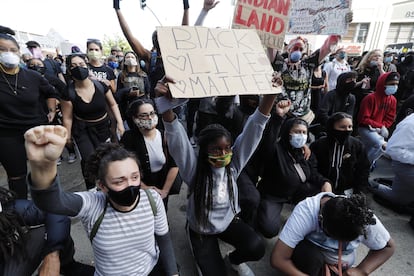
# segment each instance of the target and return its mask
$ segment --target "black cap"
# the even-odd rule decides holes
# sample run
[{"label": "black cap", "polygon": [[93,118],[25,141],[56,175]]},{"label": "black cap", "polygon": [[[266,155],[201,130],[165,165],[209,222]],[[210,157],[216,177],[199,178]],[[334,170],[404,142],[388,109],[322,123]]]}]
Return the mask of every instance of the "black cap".
[{"label": "black cap", "polygon": [[38,42],[34,41],[28,41],[27,43],[26,41],[26,45],[29,49],[30,48],[40,47],[40,44]]},{"label": "black cap", "polygon": [[387,77],[385,81],[385,82],[394,81],[399,81],[400,77],[400,75],[396,72],[391,72]]}]

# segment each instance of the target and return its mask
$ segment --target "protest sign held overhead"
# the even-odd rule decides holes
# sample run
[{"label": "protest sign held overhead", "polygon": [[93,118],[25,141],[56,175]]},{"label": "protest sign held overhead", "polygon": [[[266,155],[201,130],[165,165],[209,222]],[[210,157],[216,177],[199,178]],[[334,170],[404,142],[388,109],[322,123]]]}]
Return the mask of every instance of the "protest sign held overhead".
[{"label": "protest sign held overhead", "polygon": [[243,94],[272,94],[280,92],[280,88],[272,87],[272,77],[273,69],[257,34],[254,30],[242,29],[238,30],[200,27],[182,26],[178,27],[157,27],[157,32],[166,74],[175,80],[176,84],[168,84],[174,98],[198,98],[212,96],[219,96]]},{"label": "protest sign held overhead", "polygon": [[288,26],[288,14],[291,3],[291,0],[238,0],[236,4],[232,28],[234,29],[249,28],[256,29],[258,33],[263,45],[271,48],[282,49],[286,31]]},{"label": "protest sign held overhead", "polygon": [[324,1],[316,0],[296,0],[292,2],[289,17],[289,21],[288,34],[314,34],[323,35],[336,34],[343,35],[347,33],[348,23],[345,16],[350,12],[351,0],[328,0]]}]

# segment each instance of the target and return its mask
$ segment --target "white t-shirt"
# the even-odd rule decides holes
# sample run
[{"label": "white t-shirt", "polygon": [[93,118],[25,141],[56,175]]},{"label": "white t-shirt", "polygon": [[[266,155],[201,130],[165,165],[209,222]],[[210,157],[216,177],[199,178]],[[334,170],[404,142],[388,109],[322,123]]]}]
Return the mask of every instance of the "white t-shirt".
[{"label": "white t-shirt", "polygon": [[149,139],[144,136],[144,139],[146,146],[149,158],[151,170],[152,174],[153,173],[160,171],[163,167],[166,162],[166,158],[163,150],[162,141],[163,143],[161,134],[159,130],[156,130],[156,135],[154,139]]},{"label": "white t-shirt", "polygon": [[[320,193],[315,196],[307,198],[299,203],[294,209],[287,222],[280,233],[279,239],[291,248],[295,248],[302,240],[307,239],[321,248],[326,258],[326,263],[335,264],[337,260],[338,245],[338,241],[330,238],[325,235],[319,224],[318,217],[320,209],[320,202],[322,197],[326,195],[333,197],[337,196],[331,193]],[[361,243],[373,250],[379,250],[384,248],[390,239],[390,235],[378,218],[375,215],[376,225],[368,225],[366,228],[366,240],[363,235],[359,236],[356,240],[343,244],[343,251],[342,263],[346,266],[350,267],[354,264],[355,250]]]},{"label": "white t-shirt", "polygon": [[331,90],[336,89],[337,79],[339,75],[343,73],[351,71],[350,67],[346,61],[343,62],[345,63],[338,62],[335,58],[332,62],[326,63],[323,69],[324,70],[325,70],[328,76],[328,88],[329,92]]}]

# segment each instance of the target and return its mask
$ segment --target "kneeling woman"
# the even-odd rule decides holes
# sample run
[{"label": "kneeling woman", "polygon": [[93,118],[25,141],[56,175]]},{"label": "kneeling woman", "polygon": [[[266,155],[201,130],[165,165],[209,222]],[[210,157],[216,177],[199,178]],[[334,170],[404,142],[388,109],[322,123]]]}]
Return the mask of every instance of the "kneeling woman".
[{"label": "kneeling woman", "polygon": [[[287,275],[331,275],[331,270],[334,275],[342,275],[343,270],[345,275],[369,275],[393,255],[395,248],[395,244],[389,233],[380,221],[367,206],[364,195],[354,194],[349,198],[342,196],[337,196],[331,193],[322,193],[304,200],[297,205],[290,216],[279,237],[272,252],[271,261],[272,266],[280,270]],[[367,255],[358,265],[354,267],[356,250],[360,243],[364,244],[370,249]]]},{"label": "kneeling woman", "polygon": [[[152,189],[144,190],[140,188],[141,177],[137,159],[134,154],[115,144],[102,144],[90,158],[86,165],[90,177],[97,182],[102,191],[95,192],[82,192],[72,193],[63,191],[56,176],[57,172],[56,161],[62,153],[67,137],[67,132],[65,128],[60,126],[39,126],[28,130],[25,134],[27,155],[31,166],[31,173],[29,180],[33,199],[38,207],[48,212],[77,217],[81,220],[92,243],[95,261],[96,275],[162,275],[178,275],[174,253],[169,233],[165,210],[160,196]],[[160,270],[166,270],[163,274]]]},{"label": "kneeling woman", "polygon": [[258,184],[258,189],[261,195],[261,199],[257,214],[257,222],[259,231],[267,238],[271,238],[277,235],[279,231],[281,223],[281,211],[285,203],[295,204],[306,197],[314,195],[322,191],[331,191],[331,185],[328,179],[318,173],[316,158],[311,154],[309,158],[305,158],[305,152],[308,133],[308,126],[307,122],[299,118],[292,118],[285,120],[281,116],[274,114],[270,123],[274,134],[270,137],[275,137],[276,141],[268,141],[262,144],[263,148],[262,151],[263,172],[262,177]]},{"label": "kneeling woman", "polygon": [[[243,131],[231,146],[231,134],[223,126],[215,124],[206,127],[199,133],[199,153],[197,157],[185,131],[185,129],[171,110],[164,112],[163,117],[169,149],[180,170],[180,174],[189,187],[189,196],[187,210],[187,216],[190,240],[197,263],[203,275],[227,275],[227,270],[220,251],[218,240],[222,240],[234,246],[235,250],[226,256],[233,269],[237,270],[240,275],[255,275],[244,262],[260,260],[265,252],[265,246],[262,238],[247,224],[237,217],[240,210],[238,198],[237,178],[256,148],[260,140],[275,98],[275,95],[265,95],[258,109],[250,117],[246,123]],[[168,87],[162,82],[158,82],[156,89],[158,93],[164,94],[169,92]],[[286,104],[285,108],[289,109],[290,105]]]}]

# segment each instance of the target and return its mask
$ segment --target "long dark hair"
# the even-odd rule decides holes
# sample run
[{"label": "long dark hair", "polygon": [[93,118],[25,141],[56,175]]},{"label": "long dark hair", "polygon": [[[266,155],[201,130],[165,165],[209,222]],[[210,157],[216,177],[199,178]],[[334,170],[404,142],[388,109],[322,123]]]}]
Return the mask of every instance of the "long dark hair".
[{"label": "long dark hair", "polygon": [[[199,153],[197,163],[195,184],[190,192],[190,193],[194,193],[194,198],[195,214],[198,224],[204,228],[207,224],[210,210],[212,209],[213,197],[212,192],[214,183],[213,182],[212,171],[211,166],[208,161],[208,146],[212,143],[216,142],[219,138],[224,137],[231,143],[232,141],[230,132],[222,126],[218,124],[211,124],[204,128],[199,135]],[[235,203],[232,179],[230,165],[225,168],[227,176],[227,187],[232,208],[235,213]]]}]

